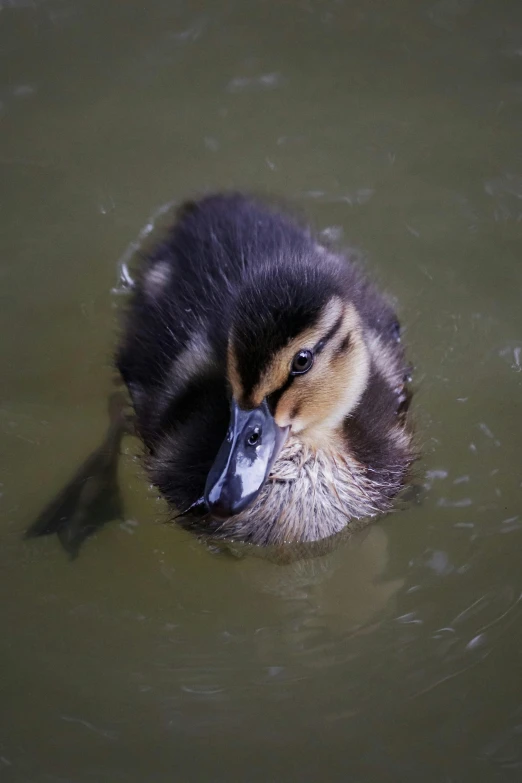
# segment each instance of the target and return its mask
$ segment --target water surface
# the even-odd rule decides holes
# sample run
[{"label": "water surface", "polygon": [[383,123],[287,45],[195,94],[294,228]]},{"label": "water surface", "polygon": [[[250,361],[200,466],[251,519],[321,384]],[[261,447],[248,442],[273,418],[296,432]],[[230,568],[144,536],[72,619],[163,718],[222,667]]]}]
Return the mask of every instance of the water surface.
[{"label": "water surface", "polygon": [[[2,382],[1,386],[0,567],[0,776],[3,781],[103,783],[158,781],[343,781],[380,782],[519,781],[522,768],[522,621],[521,395],[522,381],[522,5],[516,0],[336,0],[191,0],[126,0],[0,0],[0,261]],[[71,564],[54,537],[24,543],[21,533],[104,434],[113,345],[123,298],[118,294],[120,262],[159,206],[223,186],[268,191],[291,199],[328,237],[360,247],[377,279],[396,298],[415,372],[422,503],[393,514],[321,558],[284,565],[257,558],[215,554],[184,532],[163,525],[165,508],[145,482],[129,439],[121,469],[127,521],[104,528]]]}]

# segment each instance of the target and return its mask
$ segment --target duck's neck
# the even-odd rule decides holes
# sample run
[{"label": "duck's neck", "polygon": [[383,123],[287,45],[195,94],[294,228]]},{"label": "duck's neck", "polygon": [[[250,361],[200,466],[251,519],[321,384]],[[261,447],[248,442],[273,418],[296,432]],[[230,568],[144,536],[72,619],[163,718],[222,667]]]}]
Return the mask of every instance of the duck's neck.
[{"label": "duck's neck", "polygon": [[296,441],[302,443],[305,448],[311,451],[336,451],[342,447],[342,421],[334,427],[326,425],[323,423],[318,423],[303,431],[292,436]]}]

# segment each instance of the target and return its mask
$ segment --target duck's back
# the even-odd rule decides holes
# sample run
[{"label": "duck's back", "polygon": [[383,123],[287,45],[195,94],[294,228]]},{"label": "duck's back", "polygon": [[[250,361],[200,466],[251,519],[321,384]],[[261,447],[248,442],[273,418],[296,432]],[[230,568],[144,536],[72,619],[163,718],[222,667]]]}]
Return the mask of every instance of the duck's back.
[{"label": "duck's back", "polygon": [[202,300],[221,312],[226,310],[225,302],[251,268],[263,263],[274,262],[306,249],[310,242],[309,232],[286,215],[243,195],[230,194],[211,196],[200,201],[185,203],[178,212],[178,221],[172,229],[166,242],[150,260],[149,267],[155,265],[165,251],[169,252],[169,262],[176,261],[180,275],[174,275],[169,290],[170,294],[182,293],[191,297],[194,291],[200,301],[202,283],[208,285]]}]

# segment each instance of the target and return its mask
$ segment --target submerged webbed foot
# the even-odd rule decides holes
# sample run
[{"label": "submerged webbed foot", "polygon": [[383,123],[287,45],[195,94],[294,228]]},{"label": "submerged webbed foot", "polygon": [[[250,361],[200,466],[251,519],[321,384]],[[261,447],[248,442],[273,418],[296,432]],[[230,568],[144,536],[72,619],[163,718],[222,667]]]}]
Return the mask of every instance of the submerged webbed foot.
[{"label": "submerged webbed foot", "polygon": [[119,393],[113,393],[109,399],[109,411],[110,423],[104,440],[98,448],[92,452],[65,486],[42,511],[25,533],[26,539],[56,533],[63,547],[73,558],[77,556],[84,540],[108,522],[117,519],[123,519],[123,506],[118,484],[117,472],[121,441],[124,435],[133,431],[126,412],[127,402],[125,396]]}]

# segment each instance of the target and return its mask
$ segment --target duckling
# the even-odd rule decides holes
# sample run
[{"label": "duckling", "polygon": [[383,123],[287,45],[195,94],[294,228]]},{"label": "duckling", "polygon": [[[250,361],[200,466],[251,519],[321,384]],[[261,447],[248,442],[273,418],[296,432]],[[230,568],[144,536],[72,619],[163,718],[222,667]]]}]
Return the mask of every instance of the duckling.
[{"label": "duckling", "polygon": [[179,513],[179,522],[189,529],[217,538],[267,545],[316,541],[330,537],[347,527],[358,527],[392,508],[393,500],[407,482],[414,451],[408,412],[410,401],[409,376],[397,314],[349,254],[338,254],[323,246],[306,226],[289,214],[250,196],[236,193],[212,195],[184,204],[166,237],[144,262],[128,311],[116,363],[131,395],[138,433],[146,448],[146,466],[152,482]]}]

